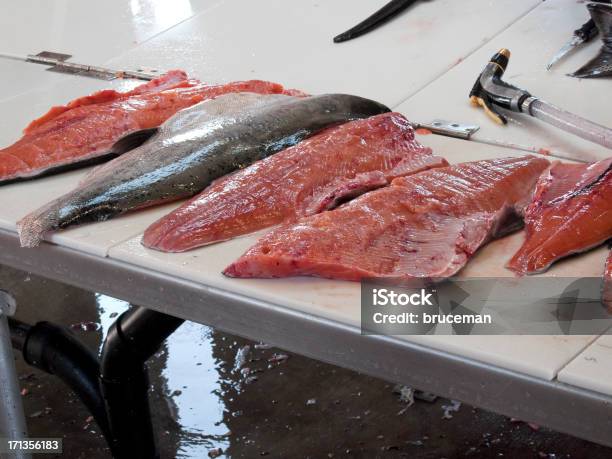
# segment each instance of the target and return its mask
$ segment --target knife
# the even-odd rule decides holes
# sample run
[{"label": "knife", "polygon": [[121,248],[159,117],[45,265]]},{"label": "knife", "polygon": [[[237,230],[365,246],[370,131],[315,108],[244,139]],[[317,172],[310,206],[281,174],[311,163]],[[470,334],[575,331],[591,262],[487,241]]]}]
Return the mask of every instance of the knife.
[{"label": "knife", "polygon": [[391,0],[391,1],[366,19],[345,32],[340,34],[333,38],[334,43],[339,43],[353,39],[365,34],[374,29],[380,26],[394,17],[418,1],[419,0]]},{"label": "knife", "polygon": [[[547,65],[547,71],[556,63],[577,47],[589,41],[598,34],[598,30],[594,21],[591,19],[574,31],[572,37],[558,52]],[[612,0],[592,0],[596,3],[611,4]]]}]

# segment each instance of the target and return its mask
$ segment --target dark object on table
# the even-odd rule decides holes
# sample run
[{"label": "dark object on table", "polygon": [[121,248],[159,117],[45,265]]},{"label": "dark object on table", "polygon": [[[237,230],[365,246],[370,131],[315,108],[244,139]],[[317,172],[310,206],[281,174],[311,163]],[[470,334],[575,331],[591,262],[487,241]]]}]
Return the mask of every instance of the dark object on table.
[{"label": "dark object on table", "polygon": [[366,19],[360,23],[345,32],[338,35],[332,40],[336,43],[339,43],[353,39],[365,34],[374,29],[382,25],[399,14],[417,1],[418,0],[392,0]]},{"label": "dark object on table", "polygon": [[[556,63],[579,46],[589,41],[598,34],[598,29],[593,19],[591,19],[574,31],[572,37],[558,52],[547,65],[547,71]],[[612,3],[612,0],[593,0],[594,2],[608,4]]]},{"label": "dark object on table", "polygon": [[556,63],[579,46],[589,41],[599,33],[594,21],[590,19],[578,29],[575,30],[572,37],[558,52],[547,65],[547,71]]},{"label": "dark object on table", "polygon": [[[504,48],[494,55],[477,78],[469,94],[470,101],[475,106],[481,106],[494,121],[500,124],[506,124],[507,120],[503,114],[498,111],[498,107],[507,110],[531,116],[562,130],[610,149],[612,149],[612,129],[588,120],[566,111],[532,95],[527,91],[509,84],[502,79],[509,63],[510,51]],[[580,155],[572,155],[571,159],[585,161]]]},{"label": "dark object on table", "polygon": [[590,3],[587,7],[595,24],[601,35],[603,45],[597,56],[596,56],[575,72],[569,76],[580,78],[590,78],[612,76],[612,6],[602,4]]}]

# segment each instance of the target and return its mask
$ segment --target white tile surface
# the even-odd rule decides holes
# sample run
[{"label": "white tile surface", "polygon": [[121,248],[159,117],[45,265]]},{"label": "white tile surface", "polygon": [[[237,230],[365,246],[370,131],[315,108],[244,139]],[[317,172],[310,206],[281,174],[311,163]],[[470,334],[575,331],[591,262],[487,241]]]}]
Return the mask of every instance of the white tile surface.
[{"label": "white tile surface", "polygon": [[501,367],[547,380],[552,380],[563,366],[594,340],[597,336],[419,336],[410,338],[411,341]]},{"label": "white tile surface", "polygon": [[[140,236],[110,249],[109,257],[239,294],[357,326],[360,326],[360,288],[358,283],[306,278],[297,278],[270,280],[242,279],[232,279],[222,276],[221,271],[239,256],[257,240],[257,234],[179,254],[167,254],[146,249],[140,243]],[[595,336],[571,336],[567,337],[545,336],[530,337],[500,336],[412,336],[405,339],[546,379],[552,379],[561,368],[593,340]],[[487,247],[471,261],[465,274],[473,276],[513,275],[502,266],[520,244],[520,234],[496,242]],[[510,150],[469,142],[435,136],[421,136],[421,141],[434,147],[436,153],[445,156],[452,162],[460,162],[466,158],[479,159],[512,155]],[[600,273],[605,255],[604,251],[595,251],[566,263],[565,269],[558,267],[550,271],[551,275],[563,273]]]},{"label": "white tile surface", "polygon": [[[44,110],[50,96],[62,95],[62,87],[56,84],[68,81],[79,87],[88,80],[48,71],[46,66],[3,58],[3,54],[22,57],[45,50],[73,54],[72,61],[87,64],[102,65],[109,59],[117,56],[199,13],[218,5],[226,0],[114,0],[102,2],[90,2],[78,0],[61,0],[50,2],[42,2],[38,0],[22,0],[5,5],[9,13],[0,15],[0,102],[29,92],[43,89],[36,94],[37,106]],[[107,82],[92,80],[82,86],[98,89],[109,87]],[[88,94],[89,90],[80,94],[75,92],[75,96]],[[66,102],[57,96],[58,103]]]},{"label": "white tile surface", "polygon": [[106,257],[110,248],[131,238],[135,235],[140,233],[153,222],[172,211],[178,204],[174,203],[123,215],[107,221],[72,227],[46,236],[46,240],[59,245],[102,257]]},{"label": "white tile surface", "polygon": [[73,55],[75,61],[98,65],[110,58],[114,57],[189,18],[195,14],[222,2],[223,0],[111,0],[102,1],[56,0],[51,2],[36,0],[20,0],[16,2],[7,2],[0,17],[0,52],[20,55],[35,54],[43,50],[55,51]]},{"label": "white tile surface", "polygon": [[19,61],[0,58],[0,102],[13,97],[19,96],[34,89],[48,87],[58,83],[68,78],[66,75],[45,71],[45,67]]},{"label": "white tile surface", "polygon": [[612,396],[612,330],[600,337],[592,344],[588,347],[559,372],[558,377],[559,381],[606,394]]},{"label": "white tile surface", "polygon": [[499,126],[489,119],[482,110],[469,105],[468,95],[478,75],[494,53],[501,48],[508,48],[513,52],[504,79],[511,84],[525,89],[547,101],[605,126],[612,126],[612,111],[610,107],[610,79],[581,80],[565,76],[595,55],[600,46],[600,42],[595,41],[572,55],[547,72],[545,66],[551,57],[571,37],[571,32],[588,19],[588,13],[583,2],[572,0],[548,0],[536,8],[422,91],[402,104],[398,108],[408,116],[422,122],[428,122],[435,118],[440,118],[481,125],[481,130],[475,134],[474,139],[487,138],[519,143],[532,147],[565,153],[576,153],[587,159],[602,159],[611,155],[609,150],[566,133],[522,114],[511,114],[512,120],[507,126]]},{"label": "white tile surface", "polygon": [[27,214],[54,199],[71,190],[86,173],[90,169],[86,169],[42,178],[32,181],[19,182],[7,185],[0,186],[0,228],[11,231],[16,231],[16,222]]},{"label": "white tile surface", "polygon": [[538,0],[514,1],[510,0],[457,2],[452,0],[437,0],[433,2],[420,2],[383,27],[355,40],[335,45],[331,38],[366,18],[388,0],[305,0],[289,4],[282,0],[232,0],[193,18],[113,61],[113,65],[133,67],[138,65],[165,68],[183,67],[204,81],[221,82],[230,80],[256,78],[271,80],[312,92],[349,92],[376,99],[391,105],[398,103],[450,68],[498,32],[538,4]]}]

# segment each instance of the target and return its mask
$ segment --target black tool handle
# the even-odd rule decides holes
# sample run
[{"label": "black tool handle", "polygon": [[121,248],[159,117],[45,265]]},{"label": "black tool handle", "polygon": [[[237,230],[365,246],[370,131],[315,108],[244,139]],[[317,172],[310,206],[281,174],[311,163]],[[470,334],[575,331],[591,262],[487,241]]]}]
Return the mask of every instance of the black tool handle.
[{"label": "black tool handle", "polygon": [[[598,34],[598,28],[592,18],[579,28],[574,31],[574,35],[578,37],[584,41],[582,42],[588,42]],[[612,4],[612,0],[592,0],[593,3],[608,4]]]},{"label": "black tool handle", "polygon": [[376,28],[388,21],[416,2],[418,0],[391,0],[391,1],[366,19],[345,32],[336,36],[333,40],[336,44],[356,38]]},{"label": "black tool handle", "polygon": [[580,38],[584,42],[588,42],[598,34],[598,30],[596,26],[594,21],[591,19],[585,23],[579,28],[574,31],[574,35]]}]

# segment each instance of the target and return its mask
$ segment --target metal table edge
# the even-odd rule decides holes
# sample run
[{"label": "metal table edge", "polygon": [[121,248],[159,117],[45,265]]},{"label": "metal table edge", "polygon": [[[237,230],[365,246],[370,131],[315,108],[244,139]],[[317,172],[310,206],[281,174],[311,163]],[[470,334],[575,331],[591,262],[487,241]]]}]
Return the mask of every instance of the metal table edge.
[{"label": "metal table edge", "polygon": [[0,229],[0,264],[31,272],[37,275],[115,297],[129,302],[247,338],[266,342],[295,353],[386,380],[411,386],[505,415],[538,424],[601,444],[612,447],[612,397],[557,381],[542,379],[388,336],[362,335],[359,328],[254,299],[115,260],[87,254],[71,249],[46,243],[35,249],[21,249],[15,233]]}]

